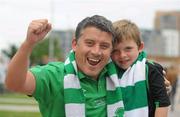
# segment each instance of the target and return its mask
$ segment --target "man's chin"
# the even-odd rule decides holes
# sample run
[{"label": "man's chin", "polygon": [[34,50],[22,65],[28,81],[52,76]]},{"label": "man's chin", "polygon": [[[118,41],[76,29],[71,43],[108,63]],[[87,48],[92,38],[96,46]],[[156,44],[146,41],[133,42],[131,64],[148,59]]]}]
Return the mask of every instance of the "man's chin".
[{"label": "man's chin", "polygon": [[96,73],[94,69],[94,71],[90,71],[86,72],[85,71],[86,75],[90,76],[88,77],[97,78],[97,76],[101,73],[96,71]]}]

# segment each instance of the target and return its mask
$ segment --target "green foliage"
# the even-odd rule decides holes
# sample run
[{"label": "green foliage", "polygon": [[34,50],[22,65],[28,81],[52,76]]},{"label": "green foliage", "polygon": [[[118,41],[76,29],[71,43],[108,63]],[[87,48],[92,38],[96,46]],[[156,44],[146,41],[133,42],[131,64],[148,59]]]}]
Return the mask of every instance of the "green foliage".
[{"label": "green foliage", "polygon": [[[49,50],[49,39],[53,39],[54,38],[47,38],[45,39],[35,46],[35,48],[34,48],[32,53],[30,57],[31,63],[32,64],[40,64],[42,60],[42,59],[44,56],[48,56]],[[56,39],[54,39],[54,56],[56,58],[60,58],[61,56],[60,45],[58,40]]]},{"label": "green foliage", "polygon": [[48,56],[49,50],[49,39],[54,39],[54,44],[53,42],[54,46],[54,57],[56,58],[60,58],[61,56],[61,52],[60,45],[58,40],[54,38],[47,38],[45,39],[35,46],[35,48],[34,48],[32,53],[30,57],[31,63],[32,64],[41,64],[42,60],[42,59],[44,56]]},{"label": "green foliage", "polygon": [[[61,52],[60,43],[58,39],[52,38],[46,38],[35,46],[30,57],[31,64],[41,64],[42,59],[45,55],[46,56],[48,57],[49,53],[48,55],[49,51],[49,39],[54,39],[54,58],[58,58],[57,59],[61,58]],[[16,45],[12,44],[7,50],[3,49],[5,50],[2,50],[2,53],[10,59],[14,56],[18,49],[18,47]]]},{"label": "green foliage", "polygon": [[34,49],[33,50],[32,55],[31,53],[30,59],[31,63],[37,64],[38,63],[41,61],[41,57],[44,55],[48,55],[48,48],[49,42],[48,41],[50,40],[46,39],[36,45]]}]

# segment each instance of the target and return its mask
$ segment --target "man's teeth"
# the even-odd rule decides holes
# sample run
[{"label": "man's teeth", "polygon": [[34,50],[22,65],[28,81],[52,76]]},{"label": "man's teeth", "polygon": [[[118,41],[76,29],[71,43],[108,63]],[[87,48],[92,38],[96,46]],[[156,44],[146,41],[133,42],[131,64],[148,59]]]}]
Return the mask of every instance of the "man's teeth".
[{"label": "man's teeth", "polygon": [[100,61],[100,59],[96,59],[88,58],[88,62],[89,64],[94,66],[97,65]]},{"label": "man's teeth", "polygon": [[89,58],[90,61],[94,62],[98,62],[99,60]]}]

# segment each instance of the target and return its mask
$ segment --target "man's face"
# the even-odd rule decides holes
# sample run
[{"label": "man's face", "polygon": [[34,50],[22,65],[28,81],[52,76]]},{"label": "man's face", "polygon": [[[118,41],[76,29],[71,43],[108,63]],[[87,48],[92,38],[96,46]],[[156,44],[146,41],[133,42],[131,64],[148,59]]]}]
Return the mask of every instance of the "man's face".
[{"label": "man's face", "polygon": [[75,55],[78,69],[87,75],[95,79],[97,79],[98,76],[101,71],[108,62],[110,55],[112,51],[112,34],[102,31],[94,27],[86,27],[81,33],[81,35],[77,42],[75,39],[72,42],[72,47],[75,52]]},{"label": "man's face", "polygon": [[132,65],[133,63],[137,58],[140,52],[143,50],[144,45],[143,42],[139,48],[138,47],[134,40],[130,39],[126,40],[124,40],[118,44],[115,44],[114,49],[112,53],[112,57],[111,55],[113,61],[120,67],[123,69],[126,69]]}]

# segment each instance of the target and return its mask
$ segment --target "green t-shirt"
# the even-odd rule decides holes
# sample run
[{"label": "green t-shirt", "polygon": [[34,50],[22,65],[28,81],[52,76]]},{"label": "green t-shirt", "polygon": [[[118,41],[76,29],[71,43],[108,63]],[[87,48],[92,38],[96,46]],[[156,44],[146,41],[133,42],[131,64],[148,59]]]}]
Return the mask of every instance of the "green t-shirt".
[{"label": "green t-shirt", "polygon": [[[36,88],[33,97],[38,101],[40,110],[43,116],[44,117],[65,117],[64,98],[63,82],[64,74],[64,63],[60,62],[53,62],[43,66],[37,66],[30,69],[30,70],[33,74],[35,76],[36,82]],[[83,90],[86,101],[85,106],[86,104],[86,117],[103,117],[107,116],[106,97],[106,80],[105,75],[107,72],[106,68],[101,73],[98,81],[89,78],[82,73],[78,74],[78,76],[80,79],[80,83]],[[71,111],[75,111],[77,110],[73,110]]]}]

